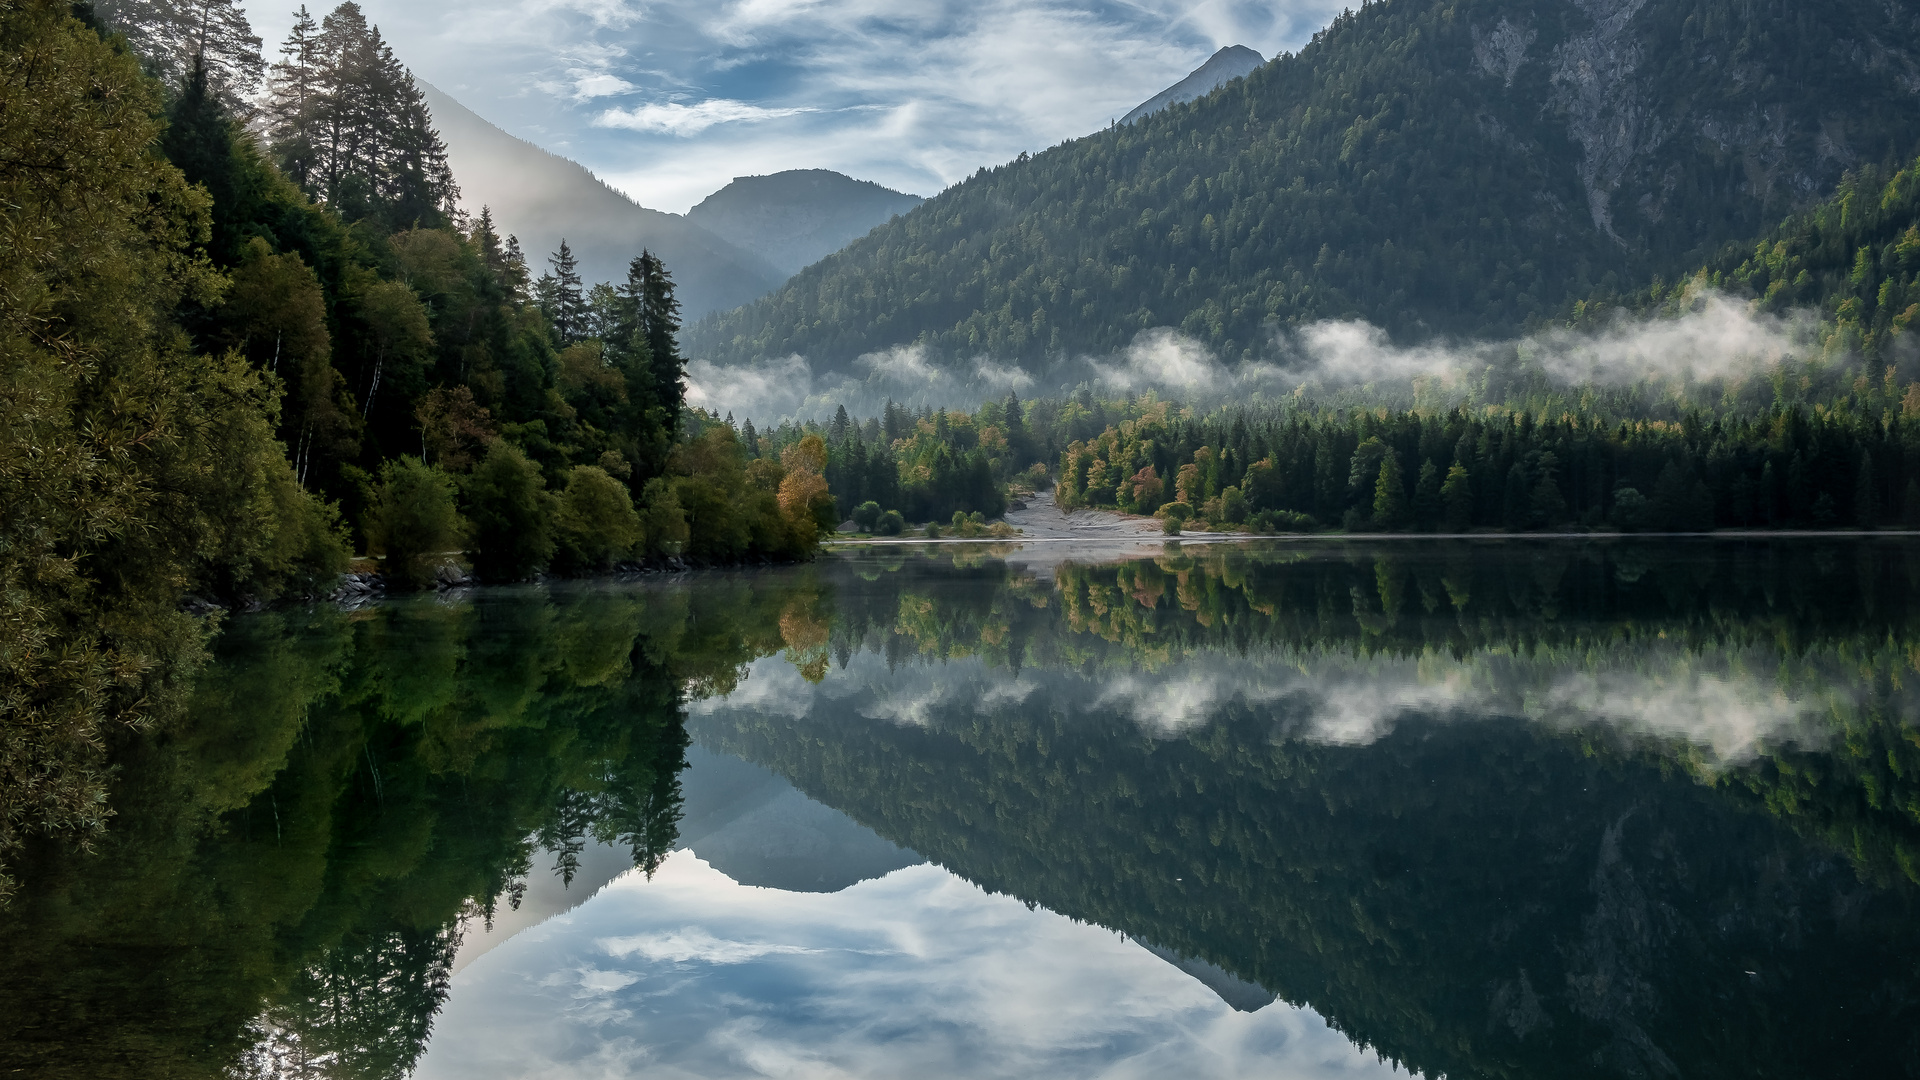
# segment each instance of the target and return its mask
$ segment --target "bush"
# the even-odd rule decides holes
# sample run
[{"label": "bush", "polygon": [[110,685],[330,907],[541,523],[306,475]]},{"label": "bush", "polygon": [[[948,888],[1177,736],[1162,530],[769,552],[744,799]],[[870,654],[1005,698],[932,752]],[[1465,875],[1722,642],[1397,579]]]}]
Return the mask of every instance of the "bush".
[{"label": "bush", "polygon": [[1635,487],[1623,487],[1615,490],[1612,518],[1614,525],[1623,531],[1638,531],[1647,527],[1652,519],[1652,508],[1650,503]]},{"label": "bush", "polygon": [[512,444],[503,441],[495,442],[464,483],[468,515],[472,525],[475,571],[486,581],[508,581],[524,579],[545,567],[556,549],[552,534],[555,507],[539,468]]},{"label": "bush", "polygon": [[1163,525],[1163,534],[1170,536],[1176,536],[1181,535],[1182,531],[1181,517],[1169,514],[1162,517]]},{"label": "bush", "polygon": [[392,588],[420,588],[432,583],[435,571],[464,546],[469,526],[456,507],[454,481],[447,474],[408,455],[383,464],[379,482],[371,494],[366,530],[370,550],[385,557],[383,573]]},{"label": "bush", "polygon": [[870,500],[861,504],[852,511],[851,518],[861,531],[871,533],[875,531],[878,521],[882,515],[881,508],[877,502]]},{"label": "bush", "polygon": [[631,555],[640,545],[644,535],[641,520],[634,508],[627,487],[596,466],[582,466],[571,469],[565,490],[560,495],[555,528],[560,568],[575,573],[605,570],[619,559]]},{"label": "bush", "polygon": [[1238,487],[1228,487],[1221,494],[1220,521],[1224,523],[1244,523],[1248,515],[1248,503]]},{"label": "bush", "polygon": [[665,478],[656,478],[647,483],[642,493],[646,509],[643,526],[646,553],[653,556],[669,556],[681,554],[690,538],[690,530],[675,488]]},{"label": "bush", "polygon": [[928,522],[925,527],[924,534],[928,539],[937,539],[941,537],[941,532],[937,523],[933,522]]},{"label": "bush", "polygon": [[873,531],[878,535],[891,536],[899,536],[905,531],[906,525],[904,518],[897,510],[886,510],[876,521]]},{"label": "bush", "polygon": [[1310,515],[1290,510],[1269,510],[1253,515],[1248,524],[1254,532],[1262,533],[1316,532],[1320,527],[1318,521]]},{"label": "bush", "polygon": [[1183,523],[1193,517],[1193,509],[1191,505],[1182,501],[1174,501],[1163,505],[1158,512],[1160,516],[1177,520]]}]

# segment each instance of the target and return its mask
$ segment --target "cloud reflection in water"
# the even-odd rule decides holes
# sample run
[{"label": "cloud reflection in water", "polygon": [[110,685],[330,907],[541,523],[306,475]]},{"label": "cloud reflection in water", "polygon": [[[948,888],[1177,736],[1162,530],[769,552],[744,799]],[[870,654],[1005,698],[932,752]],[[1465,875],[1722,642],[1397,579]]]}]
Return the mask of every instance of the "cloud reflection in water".
[{"label": "cloud reflection in water", "polygon": [[739,886],[688,851],[671,855],[653,881],[630,873],[580,907],[498,947],[461,973],[416,1078],[438,1078],[671,1076],[708,1078],[757,1076],[1260,1077],[1405,1076],[1330,1028],[1313,1012],[1277,1003],[1253,1013],[1239,1013],[1197,980],[1119,935],[984,891],[933,865],[915,866],[826,895]]}]

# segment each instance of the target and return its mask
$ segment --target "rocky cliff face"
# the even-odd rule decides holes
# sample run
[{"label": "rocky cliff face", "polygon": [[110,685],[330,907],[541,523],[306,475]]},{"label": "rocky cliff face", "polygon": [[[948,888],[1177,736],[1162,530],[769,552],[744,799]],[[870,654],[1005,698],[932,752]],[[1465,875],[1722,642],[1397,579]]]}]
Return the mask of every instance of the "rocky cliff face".
[{"label": "rocky cliff face", "polygon": [[1573,165],[1593,229],[1628,252],[1660,246],[1653,233],[1704,224],[1675,219],[1676,196],[1705,185],[1722,188],[1758,220],[1769,220],[1830,191],[1845,170],[1861,161],[1856,144],[1904,155],[1913,147],[1887,145],[1887,136],[1907,123],[1889,123],[1888,111],[1920,109],[1920,5],[1899,0],[1883,4],[1841,3],[1758,12],[1752,4],[1649,5],[1647,0],[1561,0],[1470,23],[1473,70],[1498,83],[1514,125],[1525,128],[1529,111],[1557,124],[1576,153]]}]

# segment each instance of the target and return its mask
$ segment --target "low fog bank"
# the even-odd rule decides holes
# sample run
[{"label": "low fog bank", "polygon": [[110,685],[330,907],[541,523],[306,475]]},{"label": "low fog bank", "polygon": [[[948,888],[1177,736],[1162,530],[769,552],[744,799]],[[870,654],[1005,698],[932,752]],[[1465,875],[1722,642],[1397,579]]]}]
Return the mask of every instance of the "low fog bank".
[{"label": "low fog bank", "polygon": [[1265,648],[1241,656],[1211,651],[1194,653],[1152,672],[1083,672],[997,667],[978,658],[894,660],[863,650],[814,686],[784,656],[757,660],[735,694],[690,705],[690,728],[698,739],[707,724],[731,716],[775,716],[794,722],[813,715],[851,717],[942,731],[969,728],[982,716],[1021,712],[1084,724],[1124,717],[1153,739],[1179,739],[1250,714],[1266,718],[1276,738],[1352,747],[1372,745],[1409,721],[1460,723],[1522,718],[1552,730],[1691,747],[1696,764],[1710,771],[1750,762],[1786,746],[1819,751],[1835,737],[1835,719],[1858,711],[1863,693],[1843,659],[1830,653],[1804,658],[1797,678],[1781,683],[1783,652],[1765,645],[1716,645],[1700,648],[1663,640],[1589,653],[1520,655],[1490,649],[1455,657],[1434,651],[1410,656],[1362,655],[1339,647]]},{"label": "low fog bank", "polygon": [[1704,397],[1728,401],[1743,393],[1762,405],[1772,400],[1784,373],[1818,365],[1849,368],[1852,357],[1829,355],[1818,315],[1806,310],[1783,316],[1755,311],[1747,301],[1705,290],[1689,298],[1678,313],[1638,318],[1618,316],[1590,330],[1556,328],[1510,340],[1398,345],[1382,329],[1362,321],[1324,321],[1278,332],[1261,358],[1228,363],[1199,341],[1169,326],[1142,331],[1115,355],[1062,357],[1034,372],[984,356],[944,363],[918,343],[860,356],[849,371],[821,371],[799,354],[750,366],[722,367],[700,359],[688,365],[690,402],[761,423],[828,418],[842,404],[855,416],[879,415],[888,399],[907,405],[968,409],[1016,390],[1022,397],[1063,396],[1084,388],[1109,396],[1151,392],[1203,406],[1229,402],[1405,405],[1489,402],[1585,387],[1620,390],[1635,388],[1669,400]]}]

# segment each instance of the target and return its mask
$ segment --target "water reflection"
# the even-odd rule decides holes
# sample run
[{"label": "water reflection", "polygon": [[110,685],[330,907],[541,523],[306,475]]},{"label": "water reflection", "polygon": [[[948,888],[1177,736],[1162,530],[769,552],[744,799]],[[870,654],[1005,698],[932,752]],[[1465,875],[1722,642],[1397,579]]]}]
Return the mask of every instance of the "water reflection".
[{"label": "water reflection", "polygon": [[790,1071],[1240,1075],[1396,1068],[1446,1076],[1901,1073],[1920,1058],[1908,1012],[1920,997],[1920,748],[1913,685],[1920,676],[1920,549],[1906,542],[1795,541],[1175,546],[1089,563],[1059,549],[897,548],[836,556],[801,570],[478,596],[235,620],[188,724],[119,747],[115,826],[93,856],[42,845],[22,867],[23,891],[0,925],[0,1067],[40,1075],[533,1075],[647,1067],[696,1076]]},{"label": "water reflection", "polygon": [[1238,1011],[1201,982],[1119,935],[984,890],[932,865],[915,865],[830,895],[740,886],[691,852],[670,856],[651,881],[631,874],[573,913],[521,935],[479,961],[463,975],[416,1076],[421,1078],[572,1077],[913,1076],[967,1077],[1138,1076],[1392,1076],[1397,1071],[1357,1048],[1309,1011],[1275,1007],[1251,1014]]}]

